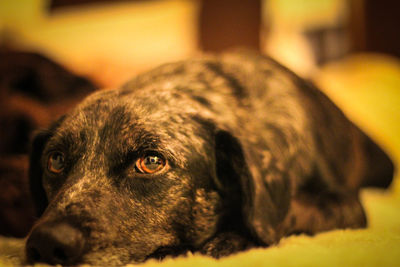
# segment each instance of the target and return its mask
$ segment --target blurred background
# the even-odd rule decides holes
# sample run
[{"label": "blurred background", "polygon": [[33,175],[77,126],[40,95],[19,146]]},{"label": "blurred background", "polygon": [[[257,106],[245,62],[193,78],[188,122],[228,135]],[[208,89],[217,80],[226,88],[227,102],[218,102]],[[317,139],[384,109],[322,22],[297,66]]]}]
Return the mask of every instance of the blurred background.
[{"label": "blurred background", "polygon": [[185,58],[202,51],[214,52],[237,46],[249,47],[268,53],[303,76],[311,76],[317,67],[355,52],[377,52],[400,57],[400,45],[399,20],[400,2],[393,0],[374,1],[370,0],[221,0],[216,1],[206,0],[191,1],[187,0],[110,0],[2,0],[0,4],[0,47],[39,52],[78,73],[88,76],[102,86],[116,86],[136,72],[167,61]]},{"label": "blurred background", "polygon": [[[30,137],[34,130],[43,127],[67,110],[85,95],[99,88],[112,88],[118,86],[134,75],[162,63],[187,58],[203,52],[218,52],[234,47],[247,47],[270,55],[303,77],[316,83],[362,128],[375,138],[394,159],[400,159],[400,139],[396,136],[400,131],[400,30],[400,2],[395,0],[204,0],[40,0],[0,0],[0,235],[23,237],[35,219],[28,195],[27,182],[27,155]],[[397,181],[392,190],[400,191]]]}]

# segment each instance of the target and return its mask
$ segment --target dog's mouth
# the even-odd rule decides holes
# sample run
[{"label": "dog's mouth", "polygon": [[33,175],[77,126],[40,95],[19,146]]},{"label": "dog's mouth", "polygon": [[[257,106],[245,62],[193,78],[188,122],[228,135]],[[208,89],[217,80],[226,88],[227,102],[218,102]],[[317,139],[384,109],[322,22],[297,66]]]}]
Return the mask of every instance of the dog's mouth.
[{"label": "dog's mouth", "polygon": [[33,228],[26,242],[25,250],[27,263],[32,264],[40,262],[55,265],[59,264],[69,266],[79,264],[86,264],[115,266],[133,263],[141,263],[149,259],[156,259],[161,260],[168,256],[177,256],[191,250],[190,248],[181,246],[171,246],[151,247],[144,244],[135,246],[127,241],[118,240],[111,238],[104,239],[107,233],[99,233],[93,231],[89,234],[83,229],[74,226],[66,222],[44,222],[37,225]]},{"label": "dog's mouth", "polygon": [[79,263],[95,265],[96,266],[119,266],[129,264],[137,264],[142,263],[150,259],[153,259],[161,261],[167,257],[177,257],[181,255],[184,255],[193,251],[189,246],[162,246],[157,248],[152,252],[148,254],[142,253],[132,253],[133,250],[129,249],[125,247],[118,246],[109,246],[105,247],[99,247],[86,252],[81,259]]},{"label": "dog's mouth", "polygon": [[34,232],[28,239],[26,245],[26,255],[27,263],[32,264],[41,262],[53,265],[65,265],[69,266],[79,264],[88,264],[114,266],[122,265],[132,263],[140,263],[149,258],[163,259],[168,253],[166,250],[153,253],[149,256],[134,254],[125,247],[101,244],[91,247],[85,239],[80,240],[79,233],[72,233],[68,230],[71,234],[70,238],[66,237],[64,240],[60,240],[61,235],[56,237],[48,232]]},{"label": "dog's mouth", "polygon": [[194,249],[189,246],[181,245],[179,246],[164,246],[157,248],[154,252],[147,256],[145,260],[149,259],[153,259],[162,260],[166,257],[177,257],[181,255],[184,255],[188,253],[192,253]]}]

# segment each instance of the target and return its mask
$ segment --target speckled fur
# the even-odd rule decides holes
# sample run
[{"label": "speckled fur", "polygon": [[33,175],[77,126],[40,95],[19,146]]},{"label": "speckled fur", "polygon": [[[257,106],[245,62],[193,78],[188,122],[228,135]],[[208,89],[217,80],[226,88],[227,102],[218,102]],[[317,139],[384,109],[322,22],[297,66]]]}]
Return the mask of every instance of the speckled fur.
[{"label": "speckled fur", "polygon": [[[100,91],[90,96],[46,131],[39,133],[33,143],[30,174],[32,192],[41,218],[31,232],[49,222],[66,221],[82,231],[85,239],[85,250],[79,262],[116,265],[197,251],[217,258],[256,246],[267,246],[278,242],[282,236],[299,232],[314,233],[335,228],[362,227],[366,225],[365,215],[358,199],[358,191],[367,175],[374,172],[368,164],[369,157],[364,144],[371,145],[373,152],[382,153],[380,159],[386,166],[384,174],[375,172],[376,178],[386,178],[380,185],[388,185],[393,171],[390,160],[319,91],[271,59],[251,52],[236,52],[168,64],[138,76],[117,90]],[[137,157],[149,150],[156,151],[168,160],[169,168],[153,176],[134,173],[134,163]],[[67,156],[68,168],[60,175],[49,174],[45,167],[50,151],[63,151]]]}]

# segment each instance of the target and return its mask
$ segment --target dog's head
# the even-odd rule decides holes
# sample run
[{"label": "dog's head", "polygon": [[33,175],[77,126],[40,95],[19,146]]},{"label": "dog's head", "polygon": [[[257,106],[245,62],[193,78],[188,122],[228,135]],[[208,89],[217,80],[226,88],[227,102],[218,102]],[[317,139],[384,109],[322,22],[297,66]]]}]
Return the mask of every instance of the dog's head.
[{"label": "dog's head", "polygon": [[270,208],[261,196],[264,190],[251,175],[242,145],[230,130],[221,126],[201,110],[204,103],[187,103],[187,99],[172,90],[159,92],[153,87],[128,91],[120,90],[100,91],[89,97],[74,110],[60,119],[50,128],[37,134],[33,142],[30,163],[30,186],[40,219],[31,232],[26,245],[28,261],[45,261],[50,263],[72,264],[78,262],[97,264],[117,264],[142,261],[148,258],[168,254],[180,253],[185,250],[198,250],[218,232],[237,227],[239,232],[248,233],[263,243],[270,243],[274,241],[269,228]]}]

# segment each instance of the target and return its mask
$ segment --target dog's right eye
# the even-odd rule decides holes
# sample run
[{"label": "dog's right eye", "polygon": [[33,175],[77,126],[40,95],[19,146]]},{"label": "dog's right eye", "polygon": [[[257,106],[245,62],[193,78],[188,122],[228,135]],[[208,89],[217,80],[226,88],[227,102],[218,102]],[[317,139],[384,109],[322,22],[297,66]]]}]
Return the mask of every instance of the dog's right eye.
[{"label": "dog's right eye", "polygon": [[65,158],[63,153],[59,152],[54,152],[50,154],[48,159],[47,168],[50,172],[57,174],[61,173],[64,170],[65,166]]},{"label": "dog's right eye", "polygon": [[166,165],[166,161],[161,157],[154,155],[147,155],[149,156],[142,157],[137,160],[135,165],[139,172],[145,174],[153,174],[162,170]]}]

